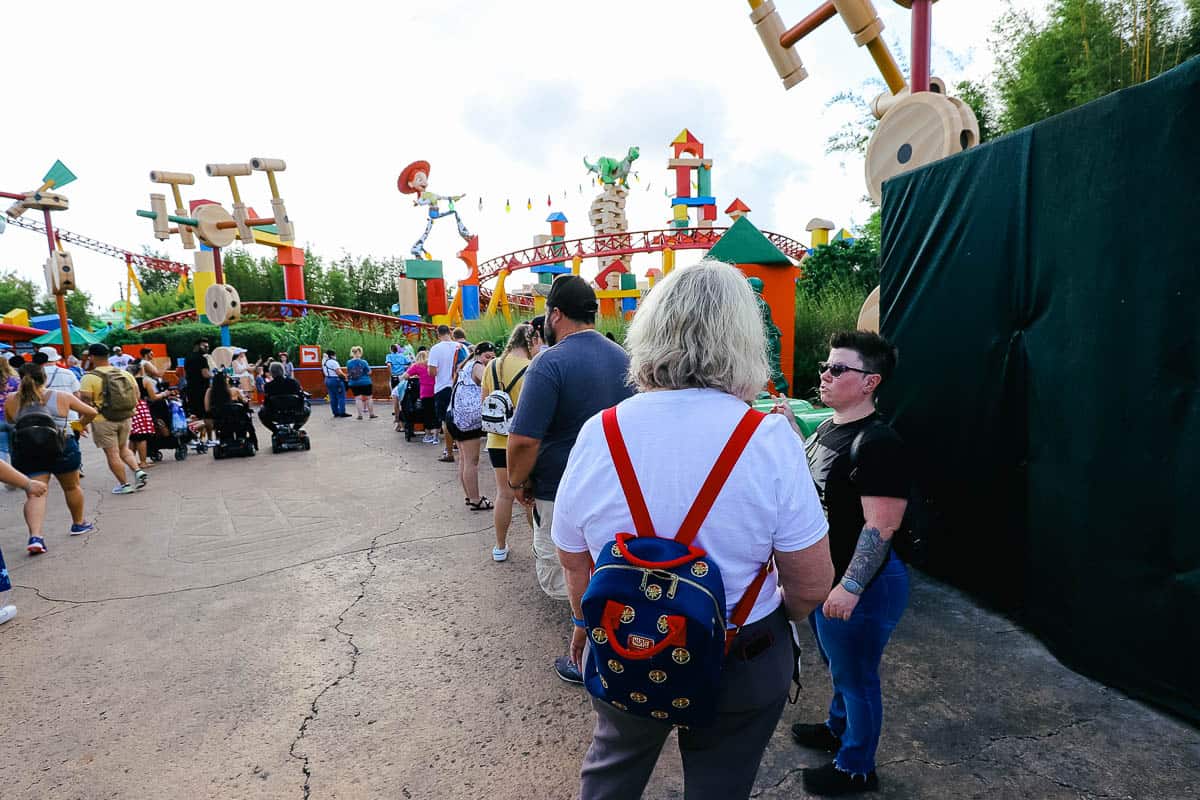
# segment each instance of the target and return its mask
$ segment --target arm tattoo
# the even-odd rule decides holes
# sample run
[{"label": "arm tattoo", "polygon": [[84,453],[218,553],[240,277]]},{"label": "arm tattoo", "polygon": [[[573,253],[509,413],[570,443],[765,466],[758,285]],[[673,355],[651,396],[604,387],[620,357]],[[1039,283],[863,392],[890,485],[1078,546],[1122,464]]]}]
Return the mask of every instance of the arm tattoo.
[{"label": "arm tattoo", "polygon": [[[848,578],[858,584],[859,587],[865,587],[875,575],[888,556],[890,543],[882,538],[878,528],[864,527],[860,535],[854,555],[851,562],[844,575],[844,579]],[[861,594],[861,590],[852,593]]]}]

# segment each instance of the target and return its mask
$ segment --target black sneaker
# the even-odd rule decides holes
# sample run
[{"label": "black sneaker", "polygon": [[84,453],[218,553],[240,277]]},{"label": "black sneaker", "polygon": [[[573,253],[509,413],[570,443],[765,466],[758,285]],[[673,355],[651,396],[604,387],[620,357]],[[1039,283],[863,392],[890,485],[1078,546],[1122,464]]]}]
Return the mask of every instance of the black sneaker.
[{"label": "black sneaker", "polygon": [[879,784],[876,772],[872,771],[865,776],[855,776],[838,769],[833,762],[818,768],[807,768],[802,771],[804,788],[810,794],[821,796],[840,796],[867,792],[878,791]]},{"label": "black sneaker", "polygon": [[800,746],[832,753],[837,753],[841,745],[840,738],[835,735],[825,723],[810,724],[797,722],[792,725],[791,730],[793,738]]}]

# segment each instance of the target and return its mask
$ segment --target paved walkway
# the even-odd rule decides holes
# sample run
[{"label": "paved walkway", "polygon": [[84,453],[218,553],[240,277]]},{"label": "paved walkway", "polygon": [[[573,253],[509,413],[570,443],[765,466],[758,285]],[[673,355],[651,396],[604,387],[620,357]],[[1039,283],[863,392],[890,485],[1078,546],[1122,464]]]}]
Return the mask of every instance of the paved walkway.
[{"label": "paved walkway", "polygon": [[[18,493],[0,491],[0,539],[12,573],[20,616],[0,629],[0,793],[6,800],[78,798],[572,798],[592,720],[584,692],[559,682],[548,666],[565,645],[567,612],[536,589],[525,521],[515,522],[509,563],[490,562],[491,515],[464,509],[451,465],[436,463],[434,447],[405,443],[386,421],[334,420],[318,405],[310,425],[313,451],[224,461],[198,456],[153,467],[149,488],[134,496],[114,497],[99,454],[85,441],[87,506],[97,532],[70,540],[61,495],[51,495],[46,555],[27,559]],[[887,718],[880,759],[884,798],[1200,797],[1200,733],[1065,669],[1030,637],[942,586],[917,580],[912,603],[886,659]],[[820,759],[793,747],[782,724],[760,771],[756,797],[803,798],[799,769]],[[819,719],[828,688],[808,647],[804,694],[783,720]],[[645,796],[682,797],[677,753],[667,751]]]}]

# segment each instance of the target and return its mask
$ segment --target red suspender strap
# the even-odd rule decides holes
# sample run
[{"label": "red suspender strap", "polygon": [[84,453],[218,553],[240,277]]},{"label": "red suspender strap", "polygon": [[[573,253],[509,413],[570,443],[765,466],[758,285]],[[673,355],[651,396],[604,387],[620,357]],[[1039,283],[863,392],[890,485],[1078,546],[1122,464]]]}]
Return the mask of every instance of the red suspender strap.
[{"label": "red suspender strap", "polygon": [[729,620],[731,627],[726,629],[726,653],[728,651],[741,628],[745,623],[756,602],[766,578],[774,568],[773,558],[768,560],[759,571],[733,610]]},{"label": "red suspender strap", "polygon": [[603,427],[613,462],[630,510],[639,537],[655,537],[653,524],[617,421],[617,410],[615,406],[605,410],[602,414]]},{"label": "red suspender strap", "polygon": [[675,540],[685,545],[690,545],[696,536],[721,490],[757,427],[767,415],[749,408],[736,427],[701,488],[694,503],[681,524]]}]

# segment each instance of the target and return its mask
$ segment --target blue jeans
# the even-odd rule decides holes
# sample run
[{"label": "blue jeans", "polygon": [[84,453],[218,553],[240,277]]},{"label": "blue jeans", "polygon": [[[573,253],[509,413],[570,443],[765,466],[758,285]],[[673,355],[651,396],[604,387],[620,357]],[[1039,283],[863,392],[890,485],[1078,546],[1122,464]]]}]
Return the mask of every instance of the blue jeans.
[{"label": "blue jeans", "polygon": [[332,413],[335,417],[346,413],[345,410],[345,389],[340,378],[326,377],[325,382]]},{"label": "blue jeans", "polygon": [[11,589],[11,585],[9,575],[4,560],[2,551],[0,551],[0,592],[6,592]]},{"label": "blue jeans", "polygon": [[809,617],[821,656],[830,669],[834,691],[826,724],[841,740],[841,747],[835,758],[835,765],[843,771],[863,776],[875,769],[875,756],[881,731],[883,710],[879,671],[883,651],[907,604],[909,592],[909,578],[906,565],[892,552],[888,561],[863,593],[850,619],[845,621],[827,619],[818,607]]}]

